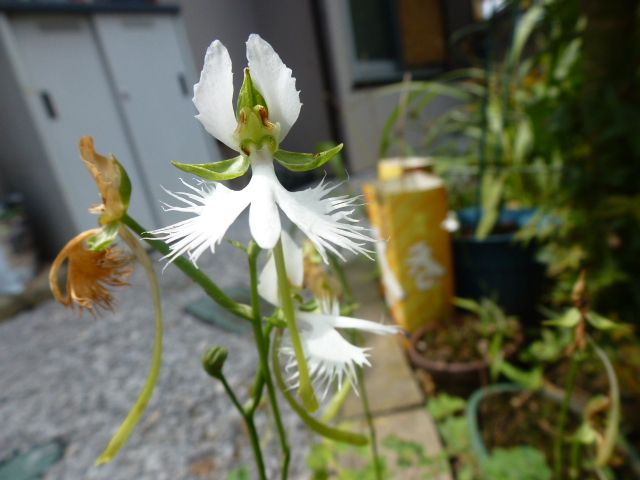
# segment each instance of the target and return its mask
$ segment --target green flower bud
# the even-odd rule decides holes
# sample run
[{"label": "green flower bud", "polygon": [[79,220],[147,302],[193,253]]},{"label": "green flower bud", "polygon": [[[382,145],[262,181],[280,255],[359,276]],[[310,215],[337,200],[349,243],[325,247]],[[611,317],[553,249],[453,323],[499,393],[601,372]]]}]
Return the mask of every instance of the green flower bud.
[{"label": "green flower bud", "polygon": [[218,379],[222,378],[222,370],[228,355],[228,351],[225,347],[215,346],[203,355],[202,362],[204,370],[211,376]]}]

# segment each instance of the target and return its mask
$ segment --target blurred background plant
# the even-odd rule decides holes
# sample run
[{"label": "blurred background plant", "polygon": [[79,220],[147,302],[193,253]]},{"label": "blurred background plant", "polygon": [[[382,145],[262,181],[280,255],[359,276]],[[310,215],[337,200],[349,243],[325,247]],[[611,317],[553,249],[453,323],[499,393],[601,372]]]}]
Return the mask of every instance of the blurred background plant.
[{"label": "blurred background plant", "polygon": [[[640,170],[640,95],[638,91],[640,55],[638,0],[610,2],[567,0],[548,0],[540,2],[513,0],[483,23],[456,35],[456,45],[482,40],[475,56],[469,57],[470,68],[449,73],[434,81],[409,81],[381,89],[379,93],[405,92],[385,127],[380,146],[381,158],[392,153],[431,155],[437,172],[446,179],[453,209],[482,206],[482,216],[475,229],[476,238],[484,238],[495,230],[501,208],[537,207],[537,215],[518,235],[523,240],[536,240],[541,247],[539,257],[548,265],[548,273],[557,280],[551,298],[557,304],[569,304],[570,291],[580,269],[589,268],[589,286],[594,308],[615,318],[632,321],[640,311]],[[424,113],[438,95],[452,98],[451,108],[427,121]],[[500,36],[511,34],[508,49],[500,48]]]}]

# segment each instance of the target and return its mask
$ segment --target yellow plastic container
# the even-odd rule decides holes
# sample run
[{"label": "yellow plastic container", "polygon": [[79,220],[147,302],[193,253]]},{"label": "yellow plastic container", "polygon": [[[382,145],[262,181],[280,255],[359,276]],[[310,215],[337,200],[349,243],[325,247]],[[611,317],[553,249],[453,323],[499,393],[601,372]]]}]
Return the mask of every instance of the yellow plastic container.
[{"label": "yellow plastic container", "polygon": [[436,176],[415,171],[390,181],[380,181],[363,186],[370,217],[378,238],[377,247],[386,301],[396,322],[411,333],[424,325],[445,320],[451,316],[454,285],[450,234],[442,225],[448,213],[447,193],[442,180]]}]

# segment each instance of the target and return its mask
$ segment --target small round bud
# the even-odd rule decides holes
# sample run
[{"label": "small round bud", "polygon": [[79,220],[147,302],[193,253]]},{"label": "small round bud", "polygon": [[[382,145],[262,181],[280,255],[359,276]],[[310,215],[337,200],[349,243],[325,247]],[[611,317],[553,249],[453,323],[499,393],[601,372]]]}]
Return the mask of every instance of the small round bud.
[{"label": "small round bud", "polygon": [[223,347],[217,346],[212,348],[203,355],[202,362],[204,370],[211,376],[215,378],[222,378],[222,370],[228,355],[228,350]]}]

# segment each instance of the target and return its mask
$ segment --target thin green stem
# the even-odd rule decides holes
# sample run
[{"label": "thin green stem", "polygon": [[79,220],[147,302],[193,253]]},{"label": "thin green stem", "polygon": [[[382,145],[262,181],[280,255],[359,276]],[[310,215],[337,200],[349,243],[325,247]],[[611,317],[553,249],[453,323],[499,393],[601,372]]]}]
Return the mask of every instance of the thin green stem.
[{"label": "thin green stem", "polygon": [[[272,410],[278,433],[283,456],[283,461],[281,477],[284,480],[288,479],[288,472],[290,460],[290,449],[288,443],[287,435],[282,420],[274,386],[269,367],[269,338],[272,326],[267,325],[266,330],[266,336],[262,328],[262,318],[260,308],[260,300],[257,287],[257,258],[260,252],[260,248],[252,241],[248,249],[249,266],[250,274],[252,310],[252,323],[255,340],[258,348],[260,367],[263,379],[266,384],[270,405]],[[255,411],[259,400],[256,396],[256,392],[254,390],[254,402],[251,407],[251,412]]]},{"label": "thin green stem", "polygon": [[258,436],[252,414],[248,414],[244,409],[222,373],[220,373],[219,379],[223,385],[227,394],[242,417],[244,421],[248,431],[255,457],[260,480],[266,480],[267,478],[264,462]]},{"label": "thin green stem", "polygon": [[272,358],[274,378],[283,395],[291,407],[311,430],[327,438],[337,441],[357,446],[363,446],[368,443],[368,439],[364,436],[357,433],[337,429],[319,421],[308,413],[304,407],[298,404],[293,396],[288,389],[278,363],[277,352],[279,348],[282,335],[281,329],[277,332],[273,351],[271,352]]},{"label": "thin green stem", "polygon": [[371,410],[363,371],[362,367],[356,367],[362,403],[365,416],[368,427],[372,458],[374,462],[374,471],[376,480],[383,480],[382,463],[377,443],[377,432],[373,420],[373,416]]},{"label": "thin green stem", "polygon": [[[252,311],[250,306],[235,301],[227,295],[206,275],[185,258],[181,256],[176,258],[173,262],[179,269],[195,282],[201,286],[207,295],[215,301],[221,306],[237,316],[250,321],[252,320]],[[170,247],[163,241],[145,235],[148,231],[127,214],[122,221],[126,225],[140,237],[161,254],[166,255],[170,254]]]},{"label": "thin green stem", "polygon": [[163,340],[163,316],[160,286],[153,264],[142,245],[133,234],[122,226],[119,233],[122,239],[127,243],[131,250],[143,267],[147,276],[152,295],[155,321],[155,337],[151,364],[147,380],[139,395],[138,399],[96,462],[97,465],[107,463],[114,459],[117,454],[127,441],[146,409],[151,398],[159,377],[162,360]]},{"label": "thin green stem", "polygon": [[310,377],[302,343],[297,326],[290,288],[288,277],[286,271],[283,249],[281,240],[280,239],[273,250],[278,278],[278,289],[281,301],[282,309],[286,320],[290,335],[298,366],[299,378],[299,386],[298,393],[306,409],[311,413],[317,411],[319,406]]},{"label": "thin green stem", "polygon": [[328,259],[331,266],[335,272],[338,277],[344,296],[344,300],[345,304],[350,306],[354,304],[354,299],[352,291],[347,279],[346,274],[342,265],[337,257],[333,253],[328,253]]},{"label": "thin green stem", "polygon": [[579,362],[580,364],[579,355],[575,355],[572,357],[563,400],[559,417],[557,431],[554,441],[553,454],[554,452],[554,480],[561,480],[564,475],[564,459],[563,451],[565,430],[569,411],[569,407],[575,386],[578,372]]}]

